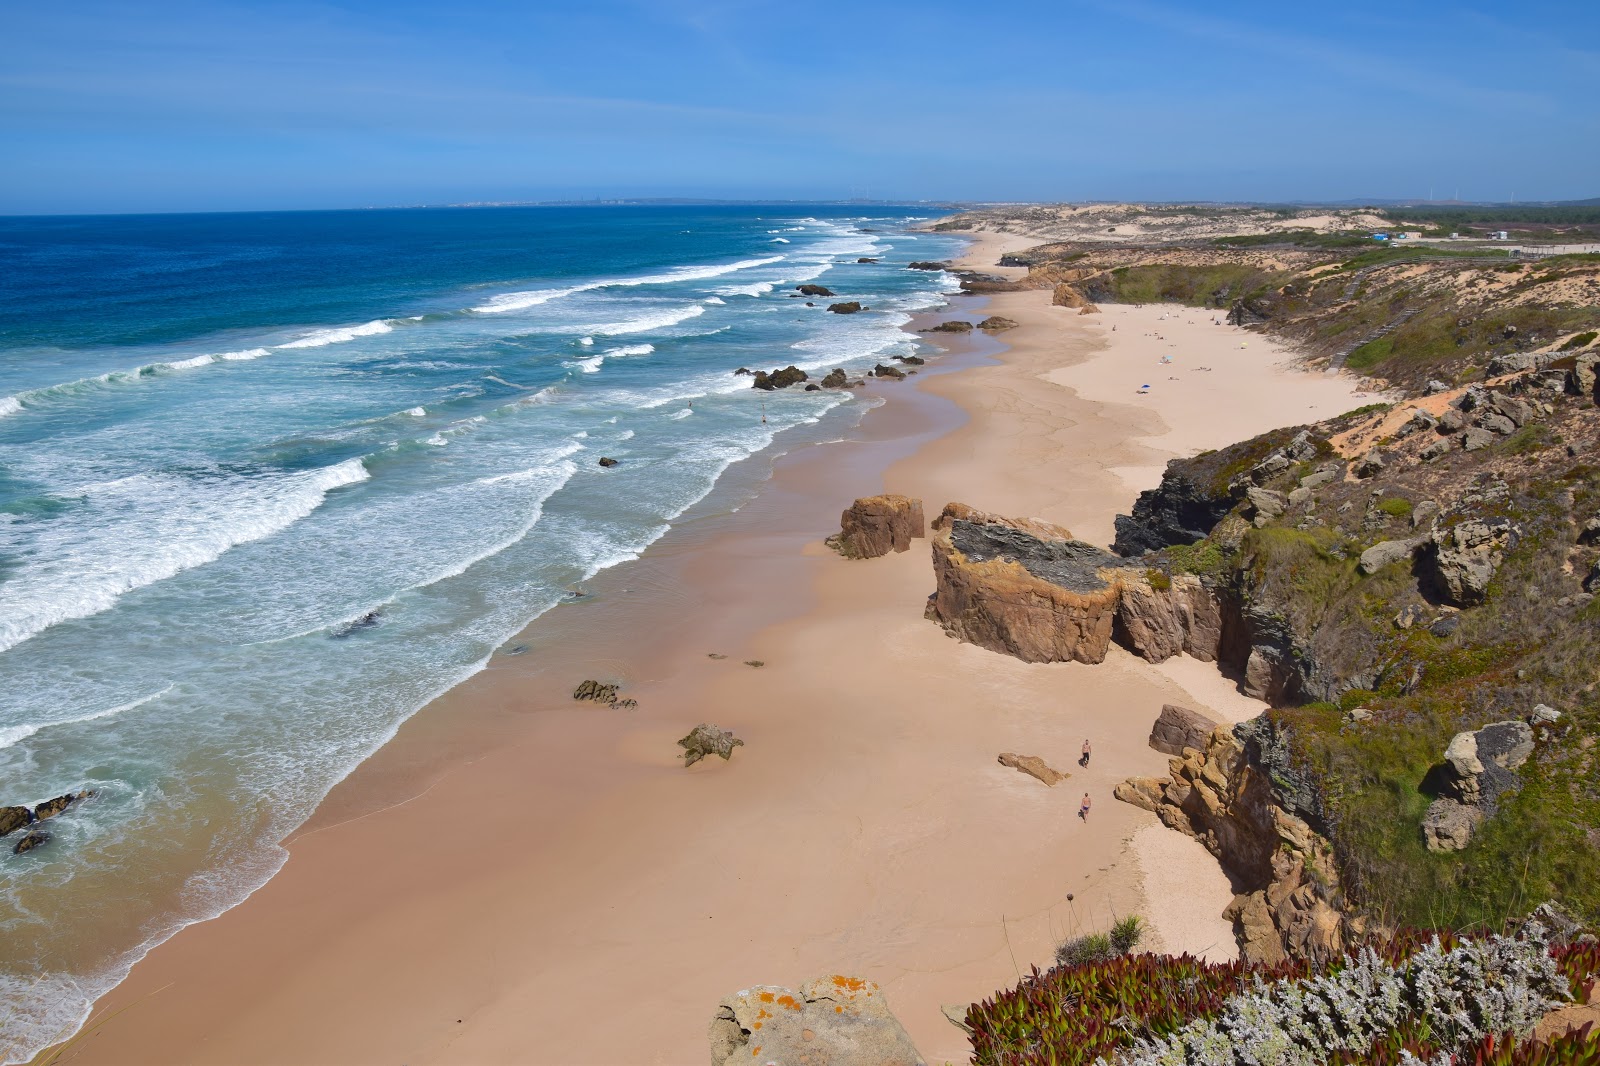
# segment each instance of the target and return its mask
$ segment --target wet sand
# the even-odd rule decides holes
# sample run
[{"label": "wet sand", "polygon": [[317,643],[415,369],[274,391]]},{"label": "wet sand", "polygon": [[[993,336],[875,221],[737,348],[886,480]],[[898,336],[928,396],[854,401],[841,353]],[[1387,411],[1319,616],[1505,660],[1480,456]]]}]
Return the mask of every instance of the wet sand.
[{"label": "wet sand", "polygon": [[[1111,308],[1091,317],[1049,306],[1048,291],[954,299],[943,319],[1003,314],[1024,323],[995,342],[974,338],[906,382],[869,387],[888,401],[842,442],[799,447],[778,460],[756,499],[736,512],[707,505],[637,560],[596,578],[587,599],[553,610],[507,646],[528,645],[427,707],[331,795],[291,842],[284,871],[242,905],[161,945],[108,997],[64,1062],[129,1063],[706,1063],[706,1027],[721,996],[756,983],[796,983],[833,971],[875,979],[929,1061],[966,1061],[967,1041],[938,1008],[987,996],[1048,959],[1060,938],[1139,912],[1153,921],[1152,947],[1232,956],[1226,925],[1213,917],[1231,898],[1226,881],[1203,848],[1110,796],[1117,780],[1165,770],[1145,739],[1162,702],[1188,703],[1234,721],[1257,710],[1207,665],[1181,659],[1154,667],[1115,647],[1105,663],[1031,665],[953,641],[921,614],[933,580],[926,546],[876,561],[844,561],[821,546],[851,498],[887,490],[923,497],[931,519],[947,500],[1059,522],[1098,543],[1168,458],[1360,404],[1348,379],[1295,373],[1260,339],[1173,308]],[[746,742],[732,757],[683,769],[674,741],[702,720],[730,728]],[[1127,384],[1165,365],[1149,330],[1177,339],[1182,365],[1218,365],[1138,395]],[[633,712],[573,703],[571,688],[586,677],[623,681]],[[999,751],[1039,755],[1072,777],[1053,788],[995,763]],[[989,270],[1002,242],[985,236],[968,258]],[[1074,765],[1084,738],[1095,744],[1090,767]],[[1074,816],[1085,791],[1095,802],[1087,823]]]}]

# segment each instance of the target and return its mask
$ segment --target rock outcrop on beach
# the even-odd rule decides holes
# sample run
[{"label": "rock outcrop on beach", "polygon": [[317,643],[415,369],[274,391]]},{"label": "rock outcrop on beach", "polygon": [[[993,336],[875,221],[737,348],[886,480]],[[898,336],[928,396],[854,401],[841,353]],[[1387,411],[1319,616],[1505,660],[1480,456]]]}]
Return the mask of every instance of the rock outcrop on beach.
[{"label": "rock outcrop on beach", "polygon": [[701,723],[676,743],[684,750],[683,757],[686,768],[711,755],[718,755],[725,761],[730,759],[734,748],[744,745],[744,741],[734,736],[733,732],[708,723]]},{"label": "rock outcrop on beach", "polygon": [[932,333],[970,333],[974,328],[972,323],[964,320],[951,320],[939,324],[922,331]]},{"label": "rock outcrop on beach", "polygon": [[1007,317],[999,315],[992,315],[979,322],[976,328],[991,333],[1000,332],[1017,328],[1019,323]]},{"label": "rock outcrop on beach", "polygon": [[1017,754],[1009,752],[999,754],[997,762],[1001,765],[1015,769],[1034,778],[1051,787],[1070,776],[1054,769],[1038,756]]},{"label": "rock outcrop on beach", "polygon": [[926,1066],[910,1038],[890,1010],[879,985],[861,978],[832,975],[806,983],[798,991],[783,987],[759,985],[736,993],[720,1003],[709,1029],[711,1066],[745,1066],[751,1062],[801,1066]]},{"label": "rock outcrop on beach", "polygon": [[604,683],[594,680],[584,680],[573,692],[573,700],[599,703],[617,709],[632,709],[637,707],[637,701],[630,698],[621,698],[619,685]]},{"label": "rock outcrop on beach", "polygon": [[35,820],[42,821],[56,816],[64,812],[71,806],[90,797],[93,793],[88,790],[74,793],[68,793],[40,803],[34,808],[33,815]]},{"label": "rock outcrop on beach", "polygon": [[603,468],[611,468],[620,464],[617,459],[605,456],[598,458],[598,465]]},{"label": "rock outcrop on beach", "polygon": [[1114,788],[1115,798],[1155,813],[1165,825],[1198,839],[1216,856],[1239,892],[1223,915],[1233,921],[1244,960],[1271,965],[1286,958],[1327,960],[1338,956],[1351,936],[1366,927],[1346,916],[1337,905],[1343,895],[1331,845],[1302,818],[1281,807],[1271,779],[1252,759],[1232,727],[1218,725],[1200,748],[1186,745],[1179,756],[1170,759],[1168,778],[1130,778]]},{"label": "rock outcrop on beach", "polygon": [[1208,661],[1216,658],[1222,635],[1221,607],[1197,576],[1155,571],[1073,538],[1067,529],[1031,519],[1009,519],[952,503],[935,522],[932,543],[936,584],[925,614],[957,638],[1032,662],[1066,661],[1100,663],[1113,639],[1155,663],[1182,652]]},{"label": "rock outcrop on beach", "polygon": [[947,263],[934,261],[914,261],[908,264],[909,269],[925,271],[942,271],[950,269],[950,265]]},{"label": "rock outcrop on beach", "polygon": [[956,638],[1031,662],[1078,661],[1094,664],[1103,660],[1111,639],[1114,616],[1121,594],[1120,560],[1104,550],[1074,539],[1066,528],[1030,519],[1009,519],[952,502],[933,524],[932,548],[936,585],[925,614]]},{"label": "rock outcrop on beach", "polygon": [[906,377],[906,373],[898,368],[879,363],[881,364],[876,364],[872,372],[873,376],[881,379],[885,378],[895,380],[902,380]]},{"label": "rock outcrop on beach", "polygon": [[826,297],[831,297],[835,295],[833,292],[824,286],[811,283],[797,285],[797,292],[803,296]]},{"label": "rock outcrop on beach", "polygon": [[925,537],[925,521],[922,500],[896,494],[885,494],[855,500],[841,515],[841,532],[827,538],[826,544],[847,558],[858,559],[878,558],[891,552],[906,552],[911,546],[911,540]]},{"label": "rock outcrop on beach", "polygon": [[842,368],[834,368],[821,381],[821,387],[825,389],[841,389],[849,386],[848,376]]},{"label": "rock outcrop on beach", "polygon": [[[96,795],[95,790],[86,790],[70,792],[39,803],[31,809],[26,806],[10,806],[0,807],[0,837],[5,837],[43,821],[59,816],[70,808]],[[46,843],[51,839],[51,834],[41,829],[32,829],[13,846],[13,854],[22,854]]]},{"label": "rock outcrop on beach", "polygon": [[860,312],[867,309],[858,301],[845,301],[832,304],[826,310],[838,314],[850,314]]}]

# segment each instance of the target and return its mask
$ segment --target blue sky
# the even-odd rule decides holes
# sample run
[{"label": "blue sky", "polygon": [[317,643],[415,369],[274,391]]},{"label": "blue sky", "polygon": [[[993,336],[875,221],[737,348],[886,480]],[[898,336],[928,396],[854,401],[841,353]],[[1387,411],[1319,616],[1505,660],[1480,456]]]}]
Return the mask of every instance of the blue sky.
[{"label": "blue sky", "polygon": [[1350,197],[1574,198],[1600,195],[1600,5],[1591,0],[1506,3],[1194,3],[1103,0],[809,4],[792,0],[254,2],[8,3],[0,5],[0,214],[301,208],[626,196],[956,199],[1342,199]]}]

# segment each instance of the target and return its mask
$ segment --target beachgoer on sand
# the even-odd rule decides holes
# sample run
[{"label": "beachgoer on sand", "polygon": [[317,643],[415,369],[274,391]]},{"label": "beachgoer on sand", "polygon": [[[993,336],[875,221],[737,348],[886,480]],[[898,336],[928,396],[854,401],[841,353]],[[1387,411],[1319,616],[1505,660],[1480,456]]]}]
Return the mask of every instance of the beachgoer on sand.
[{"label": "beachgoer on sand", "polygon": [[1091,808],[1091,802],[1090,795],[1086,792],[1083,797],[1078,814],[1081,820],[1086,823],[1088,814]]},{"label": "beachgoer on sand", "polygon": [[1092,751],[1090,741],[1086,738],[1083,743],[1079,763],[1080,767],[1088,767],[1090,760]]}]

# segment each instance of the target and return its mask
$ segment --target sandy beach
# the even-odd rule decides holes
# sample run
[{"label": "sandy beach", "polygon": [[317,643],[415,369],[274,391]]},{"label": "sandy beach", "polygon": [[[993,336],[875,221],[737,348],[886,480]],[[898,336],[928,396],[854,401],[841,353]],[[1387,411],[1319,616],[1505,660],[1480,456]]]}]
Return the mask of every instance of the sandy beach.
[{"label": "sandy beach", "polygon": [[[331,795],[291,841],[285,869],[241,906],[156,948],[109,997],[62,1061],[81,1063],[664,1063],[706,1063],[706,1028],[720,998],[741,988],[842,973],[876,980],[929,1063],[967,1061],[967,1041],[939,1009],[984,997],[1049,959],[1058,940],[1135,912],[1151,921],[1150,948],[1232,958],[1228,883],[1203,847],[1110,797],[1115,782],[1166,768],[1145,740],[1162,703],[1182,703],[1237,721],[1260,711],[1210,665],[1180,658],[1155,667],[1114,646],[1105,663],[1031,665],[952,640],[922,614],[933,582],[927,547],[871,561],[845,561],[822,546],[852,498],[889,490],[923,498],[930,520],[947,501],[1065,524],[1086,541],[1109,543],[1115,515],[1158,481],[1164,462],[1287,424],[1327,417],[1365,402],[1352,378],[1296,371],[1288,354],[1202,310],[1109,305],[1093,316],[1051,306],[1048,290],[954,299],[941,319],[1006,315],[1022,324],[998,337],[964,340],[907,382],[869,386],[888,401],[843,441],[790,450],[748,507],[700,512],[635,561],[601,575],[586,600],[551,611],[511,644],[527,644],[425,709]],[[731,729],[746,742],[731,759],[682,768],[674,741],[703,720]],[[573,703],[571,689],[587,677],[622,681],[636,711]],[[995,762],[1000,751],[1038,755],[1071,777],[1053,788]],[[1000,251],[1029,241],[983,233],[966,263],[992,273]],[[1085,738],[1095,745],[1089,768],[1075,765]],[[1074,816],[1085,792],[1095,803],[1086,823]]]}]

